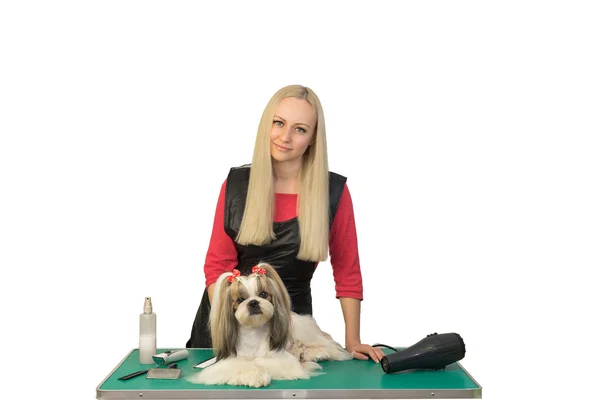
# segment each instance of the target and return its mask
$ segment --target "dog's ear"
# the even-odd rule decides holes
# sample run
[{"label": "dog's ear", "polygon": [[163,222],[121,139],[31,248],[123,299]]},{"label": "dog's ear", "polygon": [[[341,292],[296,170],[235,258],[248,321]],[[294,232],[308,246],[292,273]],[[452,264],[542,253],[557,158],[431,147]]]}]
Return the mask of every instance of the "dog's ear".
[{"label": "dog's ear", "polygon": [[278,350],[285,349],[290,338],[291,332],[291,300],[288,292],[282,280],[274,268],[270,265],[266,263],[260,263],[258,266],[265,269],[269,290],[272,295],[275,312],[271,321],[271,329],[270,346],[272,350]]},{"label": "dog's ear", "polygon": [[233,300],[230,295],[230,289],[232,284],[227,279],[233,273],[225,273],[220,276],[215,285],[211,307],[210,318],[210,329],[213,349],[217,361],[221,359],[231,357],[236,355],[235,345],[237,341],[238,329],[238,325],[233,310]]},{"label": "dog's ear", "polygon": [[266,276],[277,293],[281,294],[281,298],[279,299],[282,304],[283,308],[287,310],[291,310],[291,300],[288,292],[284,284],[276,270],[270,264],[266,263],[261,263],[257,266],[266,270]]}]

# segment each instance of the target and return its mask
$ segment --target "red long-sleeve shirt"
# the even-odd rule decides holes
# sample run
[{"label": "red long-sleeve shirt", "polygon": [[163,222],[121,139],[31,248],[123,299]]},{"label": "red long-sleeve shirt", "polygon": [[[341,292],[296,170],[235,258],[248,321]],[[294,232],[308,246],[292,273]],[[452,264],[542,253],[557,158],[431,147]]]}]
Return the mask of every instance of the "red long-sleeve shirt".
[{"label": "red long-sleeve shirt", "polygon": [[[352,201],[347,185],[345,185],[332,226],[329,239],[330,262],[332,266],[336,293],[336,297],[349,297],[363,300],[362,278],[358,250],[356,229]],[[226,180],[222,185],[217,203],[212,233],[205,261],[204,272],[207,286],[214,283],[223,272],[230,271],[237,266],[237,251],[233,241],[224,230],[224,213]],[[296,216],[296,210],[297,194],[291,194],[275,193],[275,210],[274,221],[278,222],[288,220]]]}]

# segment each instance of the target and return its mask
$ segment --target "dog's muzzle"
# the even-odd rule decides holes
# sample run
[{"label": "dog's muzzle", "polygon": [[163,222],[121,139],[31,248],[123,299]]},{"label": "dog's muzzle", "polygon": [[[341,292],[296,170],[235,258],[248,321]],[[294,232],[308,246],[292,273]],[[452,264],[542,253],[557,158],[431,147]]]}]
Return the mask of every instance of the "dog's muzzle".
[{"label": "dog's muzzle", "polygon": [[250,300],[252,301],[248,302],[248,308],[250,315],[258,314],[262,314],[262,311],[260,307],[260,303],[256,300]]}]

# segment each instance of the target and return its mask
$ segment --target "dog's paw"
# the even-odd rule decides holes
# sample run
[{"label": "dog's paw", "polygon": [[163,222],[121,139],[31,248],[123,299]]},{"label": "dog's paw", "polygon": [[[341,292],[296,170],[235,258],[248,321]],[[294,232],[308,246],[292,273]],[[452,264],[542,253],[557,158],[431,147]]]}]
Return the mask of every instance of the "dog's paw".
[{"label": "dog's paw", "polygon": [[326,348],[323,346],[317,346],[313,347],[305,347],[301,356],[300,360],[307,362],[316,361],[327,360],[329,355]]},{"label": "dog's paw", "polygon": [[265,371],[257,367],[253,367],[243,371],[239,371],[231,377],[227,384],[237,386],[246,386],[258,388],[259,387],[263,387],[269,385],[271,381],[271,376]]},{"label": "dog's paw", "polygon": [[331,345],[325,345],[303,346],[298,357],[298,359],[304,362],[311,361],[324,361],[328,360],[333,361],[340,361],[352,359],[352,355],[339,346],[332,343]]},{"label": "dog's paw", "polygon": [[322,366],[315,362],[310,361],[306,361],[302,363],[302,367],[303,369],[309,378],[310,377],[320,375],[323,373],[322,370]]},{"label": "dog's paw", "polygon": [[328,355],[328,360],[339,361],[349,360],[353,358],[353,354],[347,351],[342,347],[338,345],[333,345],[335,346],[329,346],[327,351]]},{"label": "dog's paw", "polygon": [[295,341],[289,345],[287,349],[287,351],[291,354],[297,359],[301,361],[304,361],[304,353],[306,350],[306,346],[299,341]]},{"label": "dog's paw", "polygon": [[212,370],[206,369],[199,372],[188,377],[187,380],[191,383],[207,385],[221,385],[225,384],[229,378],[226,376],[215,374]]}]

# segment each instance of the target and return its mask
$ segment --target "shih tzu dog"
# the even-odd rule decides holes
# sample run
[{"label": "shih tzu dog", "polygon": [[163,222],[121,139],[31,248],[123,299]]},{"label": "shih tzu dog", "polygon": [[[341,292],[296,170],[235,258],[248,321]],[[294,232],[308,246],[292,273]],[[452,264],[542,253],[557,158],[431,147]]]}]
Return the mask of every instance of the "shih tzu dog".
[{"label": "shih tzu dog", "polygon": [[274,268],[265,262],[252,268],[252,273],[247,276],[241,276],[238,270],[222,274],[216,281],[209,320],[211,335],[216,362],[189,378],[189,382],[205,384],[224,384],[255,387],[267,386],[273,380],[284,380],[307,379],[320,373],[322,367],[316,362],[323,360],[347,360],[353,357],[327,334],[322,332],[312,316],[295,314],[291,309],[291,300],[281,279]]}]

